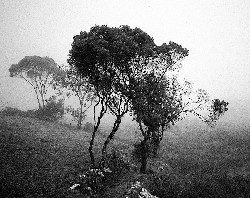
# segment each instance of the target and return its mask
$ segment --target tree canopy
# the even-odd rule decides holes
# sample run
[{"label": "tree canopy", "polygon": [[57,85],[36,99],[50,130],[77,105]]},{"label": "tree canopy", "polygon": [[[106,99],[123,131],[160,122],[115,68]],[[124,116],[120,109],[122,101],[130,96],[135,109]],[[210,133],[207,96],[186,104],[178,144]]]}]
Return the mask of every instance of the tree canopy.
[{"label": "tree canopy", "polygon": [[56,62],[53,59],[48,57],[32,56],[26,56],[16,64],[12,64],[10,68],[9,67],[10,77],[18,77],[22,78],[28,83],[32,86],[35,91],[37,97],[38,105],[39,103],[39,108],[43,108],[45,105],[45,96],[48,90],[48,88],[53,79],[53,77],[57,75],[59,71],[59,67],[58,69]]},{"label": "tree canopy", "polygon": [[103,90],[108,90],[120,87],[118,86],[122,81],[124,85],[125,76],[131,75],[131,67],[130,63],[133,58],[140,56],[147,57],[151,57],[163,54],[162,58],[164,58],[167,64],[173,66],[184,57],[188,55],[188,50],[173,42],[159,46],[155,45],[153,38],[151,37],[145,32],[138,28],[133,29],[128,26],[123,26],[111,28],[104,25],[102,26],[95,26],[91,28],[89,32],[84,31],[78,35],[74,36],[72,46],[69,55],[68,63],[76,68],[83,76],[87,77],[92,84],[97,88]]}]

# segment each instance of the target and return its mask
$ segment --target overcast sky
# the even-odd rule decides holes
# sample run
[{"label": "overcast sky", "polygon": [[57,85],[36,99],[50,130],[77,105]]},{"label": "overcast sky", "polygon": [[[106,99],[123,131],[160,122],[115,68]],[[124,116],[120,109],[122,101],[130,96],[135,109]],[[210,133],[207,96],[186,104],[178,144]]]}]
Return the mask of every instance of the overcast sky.
[{"label": "overcast sky", "polygon": [[[190,54],[183,62],[183,72],[186,78],[194,82],[196,86],[206,89],[210,94],[212,98],[220,98],[230,102],[232,110],[238,109],[239,115],[248,114],[250,100],[250,0],[244,0],[125,0],[1,0],[0,9],[0,102],[5,105],[13,105],[23,108],[36,107],[37,105],[33,89],[23,81],[9,78],[8,68],[26,56],[34,55],[51,57],[59,64],[66,63],[68,52],[70,50],[74,35],[78,34],[82,31],[88,31],[94,24],[113,26],[127,25],[140,28],[154,38],[156,44],[160,45],[165,42],[173,41],[188,49]],[[242,100],[244,104],[239,109],[238,105]]]}]

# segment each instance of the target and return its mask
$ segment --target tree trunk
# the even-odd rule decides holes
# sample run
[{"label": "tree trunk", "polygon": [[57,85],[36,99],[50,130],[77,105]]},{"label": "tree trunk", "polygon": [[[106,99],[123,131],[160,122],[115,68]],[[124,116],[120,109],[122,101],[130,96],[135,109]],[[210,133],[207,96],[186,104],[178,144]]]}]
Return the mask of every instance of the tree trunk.
[{"label": "tree trunk", "polygon": [[140,172],[145,174],[146,173],[147,165],[147,161],[149,148],[148,147],[148,137],[144,137],[144,139],[141,143],[141,163]]},{"label": "tree trunk", "polygon": [[41,108],[41,104],[39,98],[38,93],[35,87],[34,88],[36,95],[39,107],[40,110]]},{"label": "tree trunk", "polygon": [[92,134],[92,139],[91,137],[90,145],[88,151],[89,149],[89,153],[91,160],[91,164],[92,162],[93,167],[95,167],[95,158],[93,152],[93,146],[96,133],[98,129],[100,122],[98,117],[98,123],[95,127],[94,125],[94,130]]},{"label": "tree trunk", "polygon": [[150,142],[152,139],[155,132],[155,127],[153,126],[148,126],[148,128],[146,132],[144,132],[144,138],[142,142],[141,143],[141,163],[140,172],[145,174],[146,172],[147,167],[147,163],[148,157],[150,153],[150,146],[151,142]]},{"label": "tree trunk", "polygon": [[81,129],[82,123],[83,114],[82,116],[83,103],[81,102],[80,102],[80,114],[78,120],[77,128],[80,129]]},{"label": "tree trunk", "polygon": [[155,129],[153,133],[152,134],[152,138],[150,144],[150,145],[152,149],[150,152],[152,152],[149,154],[152,154],[152,157],[156,157],[158,155],[158,151],[160,146],[160,142],[161,142],[163,136],[162,135],[162,131],[161,133],[160,129],[156,130]]},{"label": "tree trunk", "polygon": [[93,133],[92,134],[91,140],[90,142],[89,149],[88,149],[91,160],[92,165],[93,165],[94,168],[95,166],[95,160],[93,152],[94,138],[95,140],[96,133],[99,127],[100,123],[100,122],[102,118],[106,112],[107,109],[106,108],[102,102],[102,108],[99,116],[98,117],[97,123],[95,124]]},{"label": "tree trunk", "polygon": [[101,160],[100,165],[101,168],[105,167],[105,163],[106,153],[107,147],[110,142],[113,138],[115,134],[119,128],[119,124],[120,126],[122,116],[117,116],[113,127],[111,132],[104,143],[102,150],[102,156]]},{"label": "tree trunk", "polygon": [[39,90],[41,96],[42,104],[42,108],[46,107],[45,106],[44,95],[42,88],[40,89],[42,90]]}]

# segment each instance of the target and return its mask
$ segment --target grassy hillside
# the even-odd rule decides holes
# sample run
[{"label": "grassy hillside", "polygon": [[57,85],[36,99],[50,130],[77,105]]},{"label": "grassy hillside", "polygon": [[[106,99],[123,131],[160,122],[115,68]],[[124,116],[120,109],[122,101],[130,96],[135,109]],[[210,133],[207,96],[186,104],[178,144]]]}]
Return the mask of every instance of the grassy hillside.
[{"label": "grassy hillside", "polygon": [[[1,184],[0,188],[1,197],[58,197],[69,196],[68,188],[75,183],[78,176],[83,170],[87,169],[89,165],[88,148],[90,137],[90,133],[78,130],[73,127],[68,126],[57,123],[52,123],[39,120],[32,118],[27,118],[16,116],[4,116],[0,115],[0,151],[1,155],[0,162],[1,169],[0,170]],[[97,136],[95,148],[100,147],[103,139],[98,137]]]},{"label": "grassy hillside", "polygon": [[[250,139],[249,130],[239,131],[211,130],[188,127],[168,131],[162,144],[159,157],[149,161],[149,167],[155,173],[150,175],[141,175],[137,172],[129,172],[125,175],[119,175],[119,178],[112,178],[113,182],[112,186],[108,187],[105,197],[121,197],[130,182],[138,180],[142,181],[144,186],[151,192],[159,197],[250,197],[249,187],[250,185]],[[90,133],[80,130],[76,130],[75,127],[55,122],[47,122],[32,118],[17,116],[6,116],[0,114],[0,150],[1,154],[0,163],[0,176],[1,180],[0,193],[0,197],[81,197],[69,192],[69,187],[75,183],[80,173],[87,169],[90,163],[87,149],[89,144],[90,137]],[[132,146],[128,139],[122,141],[122,136],[111,143],[117,149],[122,149],[126,153],[131,153]],[[104,140],[105,134],[98,134],[95,146],[96,152],[100,147]]]}]

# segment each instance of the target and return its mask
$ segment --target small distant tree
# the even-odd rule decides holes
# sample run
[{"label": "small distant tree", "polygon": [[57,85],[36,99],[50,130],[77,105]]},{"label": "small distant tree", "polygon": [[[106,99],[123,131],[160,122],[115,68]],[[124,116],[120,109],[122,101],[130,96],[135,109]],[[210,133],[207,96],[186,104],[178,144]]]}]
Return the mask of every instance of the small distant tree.
[{"label": "small distant tree", "polygon": [[73,68],[63,66],[60,67],[61,71],[61,75],[60,76],[58,75],[54,80],[53,86],[56,91],[57,91],[58,95],[61,95],[66,93],[66,96],[69,97],[72,95],[76,96],[79,102],[80,107],[75,109],[71,106],[66,107],[66,111],[70,113],[75,120],[77,120],[77,129],[81,129],[82,125],[82,121],[85,119],[87,110],[91,107],[93,103],[96,98],[95,92],[92,85],[87,82],[87,79],[80,74]]},{"label": "small distant tree", "polygon": [[38,103],[40,109],[45,107],[45,101],[46,97],[45,97],[48,90],[54,77],[58,74],[59,70],[58,66],[57,65],[53,59],[48,57],[32,56],[25,56],[23,59],[18,62],[18,64],[12,64],[10,68],[9,67],[10,77],[18,77],[23,79],[32,86],[36,94],[37,99]]}]

